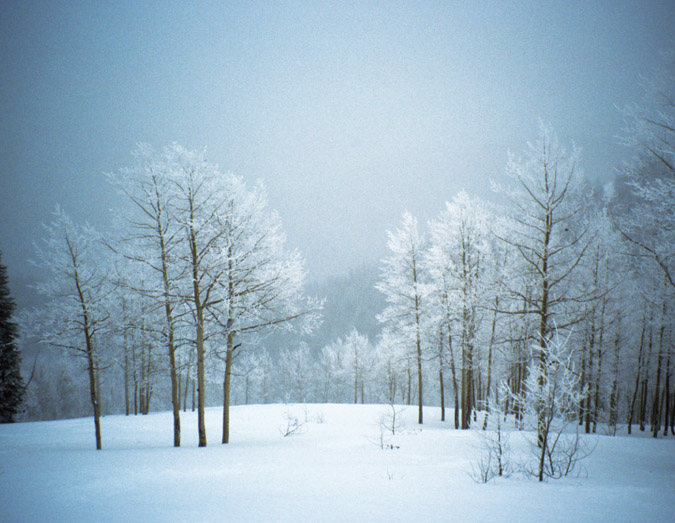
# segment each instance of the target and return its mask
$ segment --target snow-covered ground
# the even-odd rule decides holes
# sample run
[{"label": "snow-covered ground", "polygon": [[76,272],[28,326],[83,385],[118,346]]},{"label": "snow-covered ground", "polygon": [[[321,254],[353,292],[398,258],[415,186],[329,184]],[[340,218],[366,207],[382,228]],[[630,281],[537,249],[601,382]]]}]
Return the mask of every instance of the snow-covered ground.
[{"label": "snow-covered ground", "polygon": [[[653,440],[643,435],[609,437],[593,435],[598,447],[584,462],[583,474],[541,484],[517,474],[485,484],[475,483],[469,475],[480,443],[475,431],[456,431],[440,421],[438,408],[426,408],[424,426],[417,425],[415,407],[404,410],[405,430],[390,441],[397,448],[381,450],[378,420],[389,408],[383,405],[261,405],[233,407],[231,444],[220,445],[221,409],[207,409],[208,448],[197,448],[196,414],[182,414],[183,448],[172,448],[172,420],[169,412],[136,417],[112,416],[102,419],[103,451],[94,450],[93,419],[0,425],[0,520],[4,522],[65,521],[150,521],[297,522],[564,521],[675,521],[675,438]],[[290,416],[303,424],[298,434],[283,437]],[[515,456],[524,448],[523,434],[513,433],[510,441]]]}]

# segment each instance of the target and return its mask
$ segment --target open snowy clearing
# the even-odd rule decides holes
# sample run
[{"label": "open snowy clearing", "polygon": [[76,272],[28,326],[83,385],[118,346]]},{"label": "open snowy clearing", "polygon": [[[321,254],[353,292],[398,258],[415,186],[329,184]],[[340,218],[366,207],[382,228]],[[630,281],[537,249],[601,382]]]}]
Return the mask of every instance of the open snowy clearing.
[{"label": "open snowy clearing", "polygon": [[[598,444],[593,454],[583,462],[583,474],[541,484],[518,474],[480,485],[469,476],[480,442],[475,431],[455,431],[439,421],[439,408],[425,408],[425,425],[416,424],[417,409],[410,407],[403,412],[405,430],[389,442],[399,448],[381,450],[379,419],[390,407],[377,405],[330,405],[264,405],[232,407],[232,444],[220,445],[221,408],[207,409],[208,448],[197,448],[196,413],[183,413],[183,448],[173,449],[171,414],[161,413],[135,417],[113,416],[102,418],[103,451],[95,451],[92,419],[0,425],[0,520],[5,522],[48,521],[275,521],[313,522],[320,521],[673,521],[675,517],[675,438],[654,440],[643,435],[611,437],[593,435]],[[526,447],[522,433],[511,434],[514,459]],[[296,435],[283,437],[289,417],[296,417],[302,426]]]}]

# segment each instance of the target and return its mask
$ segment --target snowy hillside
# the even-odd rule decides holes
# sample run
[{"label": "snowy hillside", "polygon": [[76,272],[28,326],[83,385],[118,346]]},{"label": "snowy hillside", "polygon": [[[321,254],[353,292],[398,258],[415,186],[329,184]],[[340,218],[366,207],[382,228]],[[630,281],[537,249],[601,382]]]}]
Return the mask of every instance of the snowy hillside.
[{"label": "snowy hillside", "polygon": [[[219,445],[221,409],[207,409],[208,448],[197,448],[196,413],[183,414],[183,449],[172,448],[172,420],[169,412],[135,417],[112,416],[103,418],[103,451],[94,450],[93,419],[0,425],[0,520],[5,522],[48,521],[210,521],[243,522],[387,521],[672,521],[675,513],[675,439],[591,436],[598,443],[580,475],[540,484],[519,474],[480,485],[469,477],[479,444],[477,432],[453,430],[439,420],[439,409],[427,408],[423,427],[416,424],[416,408],[403,411],[405,426],[396,436],[385,435],[388,448],[381,449],[379,420],[389,407],[372,405],[259,405],[232,408],[232,444]],[[522,433],[511,434],[514,461],[525,446]],[[284,436],[296,418],[300,429],[289,437]]]}]

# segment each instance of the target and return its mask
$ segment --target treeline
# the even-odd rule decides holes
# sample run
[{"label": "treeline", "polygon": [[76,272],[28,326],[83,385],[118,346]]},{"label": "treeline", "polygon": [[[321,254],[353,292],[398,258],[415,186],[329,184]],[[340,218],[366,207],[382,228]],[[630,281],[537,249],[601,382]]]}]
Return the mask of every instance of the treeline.
[{"label": "treeline", "polygon": [[[672,265],[675,254],[675,147],[673,106],[663,91],[649,91],[644,105],[629,108],[626,142],[634,146],[636,156],[609,191],[601,193],[584,178],[580,151],[562,146],[550,127],[542,126],[540,136],[519,156],[509,157],[505,183],[493,187],[504,203],[497,206],[460,192],[423,231],[413,216],[405,212],[399,228],[389,233],[389,256],[382,261],[378,287],[388,302],[378,317],[384,331],[371,341],[354,330],[313,352],[304,346],[282,352],[281,358],[287,401],[382,401],[418,404],[419,423],[423,422],[422,404],[434,402],[453,407],[455,428],[469,428],[477,410],[485,410],[502,389],[500,409],[521,418],[522,403],[513,399],[528,394],[528,379],[536,373],[541,388],[565,361],[565,383],[551,383],[553,387],[573,386],[577,401],[574,416],[585,432],[596,432],[601,423],[613,434],[622,422],[630,433],[635,425],[654,434],[675,432],[675,396],[672,383],[673,309],[675,292]],[[534,427],[542,438],[543,428],[538,421]],[[663,81],[652,85],[663,90]],[[542,407],[535,408],[543,420]]]},{"label": "treeline", "polygon": [[278,216],[269,209],[263,187],[248,188],[240,178],[220,171],[199,152],[173,145],[158,153],[143,145],[136,151],[136,165],[109,176],[110,183],[125,197],[127,207],[117,211],[116,233],[104,237],[90,227],[74,223],[66,213],[57,207],[45,239],[37,245],[36,263],[48,276],[36,286],[47,302],[43,309],[27,312],[23,322],[27,333],[45,345],[65,349],[80,359],[87,373],[88,395],[94,416],[97,449],[102,447],[100,420],[105,391],[109,390],[103,379],[110,369],[117,369],[113,390],[124,395],[125,413],[148,413],[158,380],[158,361],[162,359],[174,417],[174,446],[180,446],[180,410],[191,393],[198,412],[199,446],[207,445],[204,417],[208,365],[212,359],[220,360],[223,414],[222,443],[229,441],[229,402],[233,362],[240,348],[255,344],[260,334],[271,329],[311,330],[319,315],[321,305],[305,298],[303,292],[305,273],[300,255],[285,248],[285,239]]},{"label": "treeline", "polygon": [[[580,151],[562,146],[552,129],[542,124],[540,135],[521,155],[509,157],[504,183],[492,185],[502,204],[494,205],[460,192],[423,231],[413,215],[404,212],[399,228],[389,233],[389,255],[382,261],[378,287],[388,302],[378,318],[384,330],[372,343],[355,331],[325,346],[312,360],[303,346],[285,356],[290,398],[303,402],[309,396],[315,401],[398,401],[418,406],[418,422],[423,423],[423,404],[431,402],[453,406],[455,428],[469,428],[477,410],[486,410],[502,391],[498,409],[522,419],[524,396],[544,396],[545,385],[575,398],[574,417],[585,432],[596,432],[601,423],[613,434],[622,422],[630,434],[634,425],[654,435],[675,433],[675,396],[672,383],[675,234],[675,115],[673,74],[671,69],[649,83],[643,103],[626,109],[625,141],[636,155],[608,191],[598,192],[584,176]],[[544,402],[533,406],[540,447],[546,448],[544,421],[547,407]]]},{"label": "treeline", "polygon": [[[542,124],[540,135],[520,156],[510,155],[502,181],[493,183],[498,205],[460,192],[423,228],[413,215],[404,212],[400,225],[389,233],[388,254],[374,276],[335,284],[346,296],[368,286],[361,299],[326,302],[326,330],[314,339],[321,303],[305,299],[304,273],[299,255],[286,249],[278,217],[270,210],[262,187],[247,188],[238,177],[220,172],[199,153],[172,146],[159,153],[141,147],[134,167],[109,177],[126,198],[129,207],[119,211],[118,235],[104,238],[88,227],[76,225],[59,209],[38,254],[38,261],[51,275],[38,289],[51,301],[44,309],[27,315],[23,322],[44,343],[80,355],[88,376],[89,402],[97,420],[103,407],[110,412],[142,413],[170,405],[174,413],[174,444],[180,445],[180,409],[198,409],[200,445],[207,444],[202,412],[206,404],[223,405],[223,443],[229,440],[229,405],[234,401],[379,402],[417,404],[419,423],[424,422],[422,405],[433,403],[452,408],[454,428],[466,429],[477,419],[475,411],[495,408],[523,419],[523,397],[541,398],[531,405],[541,449],[546,449],[547,403],[561,387],[573,401],[574,419],[587,432],[595,432],[601,424],[614,434],[621,423],[657,434],[675,431],[675,397],[672,376],[675,234],[675,118],[672,69],[647,86],[645,101],[626,110],[625,141],[636,155],[610,190],[601,193],[584,178],[580,150],[561,144],[552,129]],[[386,302],[371,296],[374,286]],[[292,334],[269,336],[280,329]]]}]

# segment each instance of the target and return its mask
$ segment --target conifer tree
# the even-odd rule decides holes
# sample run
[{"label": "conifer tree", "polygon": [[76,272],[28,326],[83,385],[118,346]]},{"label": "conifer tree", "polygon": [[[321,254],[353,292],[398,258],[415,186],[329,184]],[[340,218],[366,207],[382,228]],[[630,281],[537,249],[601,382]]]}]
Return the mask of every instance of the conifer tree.
[{"label": "conifer tree", "polygon": [[17,326],[12,320],[15,308],[15,303],[10,294],[6,267],[2,263],[2,254],[0,251],[0,423],[10,423],[15,421],[20,409],[24,393],[24,387],[20,372],[21,356],[15,341],[18,335]]}]

